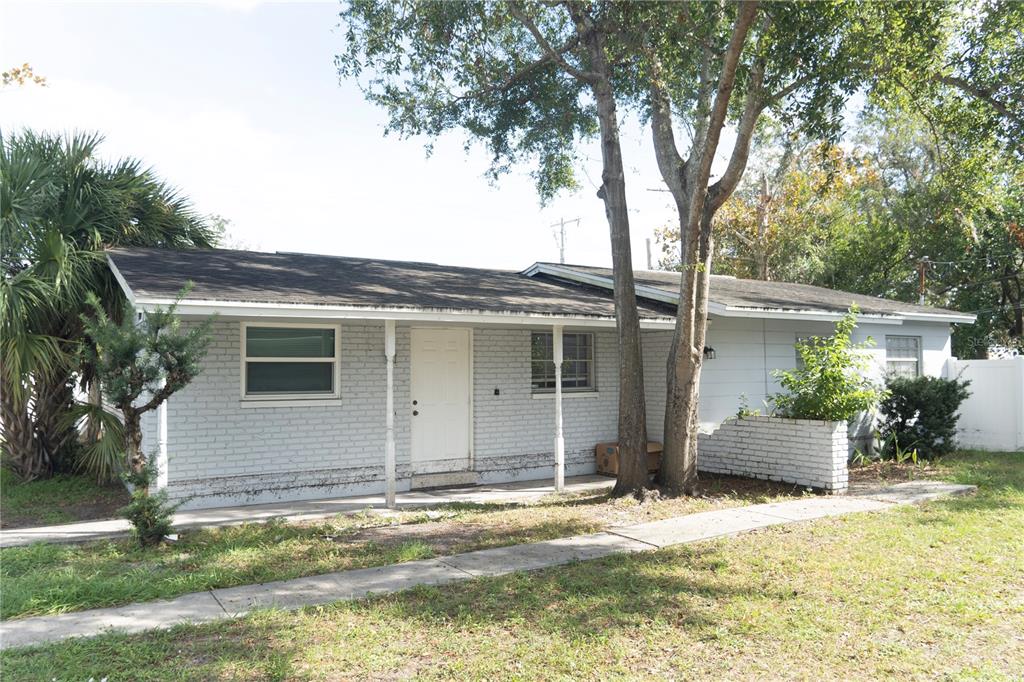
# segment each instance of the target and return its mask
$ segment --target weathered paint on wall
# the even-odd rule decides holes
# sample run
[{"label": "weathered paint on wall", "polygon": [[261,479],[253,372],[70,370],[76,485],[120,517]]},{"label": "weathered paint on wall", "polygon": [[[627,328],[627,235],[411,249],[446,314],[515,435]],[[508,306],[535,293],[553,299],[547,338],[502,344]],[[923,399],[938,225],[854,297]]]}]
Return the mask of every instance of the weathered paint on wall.
[{"label": "weathered paint on wall", "polygon": [[[247,407],[240,401],[240,322],[220,319],[213,326],[213,339],[203,372],[191,385],[171,399],[168,406],[169,491],[176,499],[191,498],[186,507],[202,507],[383,492],[384,482],[385,363],[383,322],[341,322],[341,402],[330,406]],[[551,477],[553,464],[554,410],[551,396],[532,396],[530,385],[530,329],[486,327],[473,330],[473,434],[474,468],[481,483]],[[715,317],[708,332],[708,345],[716,349],[716,359],[704,363],[700,421],[707,432],[738,411],[742,393],[751,408],[760,408],[765,397],[779,388],[770,370],[795,366],[794,340],[799,336],[830,334],[831,324]],[[617,361],[615,333],[609,329],[595,332],[597,393],[566,395],[563,403],[567,474],[593,473],[595,444],[616,438],[617,404]],[[398,491],[410,488],[410,326],[399,324],[396,329],[395,394],[395,427]],[[643,332],[644,367],[650,439],[659,441],[663,430],[665,371],[671,331]],[[925,373],[939,374],[949,354],[948,328],[942,325],[861,325],[858,340],[872,334],[880,345],[872,352],[882,373],[885,333],[922,336]],[[155,421],[147,419],[145,448],[155,449]]]}]

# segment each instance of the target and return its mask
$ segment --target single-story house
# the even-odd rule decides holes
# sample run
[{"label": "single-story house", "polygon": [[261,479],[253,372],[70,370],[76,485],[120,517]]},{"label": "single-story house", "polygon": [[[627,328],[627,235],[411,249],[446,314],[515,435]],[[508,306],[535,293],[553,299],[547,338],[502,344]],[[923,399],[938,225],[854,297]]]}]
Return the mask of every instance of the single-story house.
[{"label": "single-story house", "polygon": [[[188,507],[321,498],[450,485],[550,478],[557,458],[569,476],[594,472],[596,443],[616,440],[617,360],[611,272],[603,268],[537,262],[521,272],[309,254],[129,248],[108,251],[109,265],[131,303],[140,311],[172,303],[187,281],[194,285],[177,310],[185,322],[217,314],[202,374],[144,422],[144,446],[159,457],[160,482],[174,498],[189,498]],[[708,432],[739,409],[742,399],[754,408],[778,388],[771,371],[796,365],[795,341],[803,336],[826,335],[852,302],[861,307],[858,338],[874,337],[878,372],[940,375],[950,352],[951,324],[973,322],[973,315],[802,285],[713,276],[710,292],[710,320],[701,389],[700,426]],[[649,436],[661,439],[667,354],[674,324],[678,273],[637,271]]]}]

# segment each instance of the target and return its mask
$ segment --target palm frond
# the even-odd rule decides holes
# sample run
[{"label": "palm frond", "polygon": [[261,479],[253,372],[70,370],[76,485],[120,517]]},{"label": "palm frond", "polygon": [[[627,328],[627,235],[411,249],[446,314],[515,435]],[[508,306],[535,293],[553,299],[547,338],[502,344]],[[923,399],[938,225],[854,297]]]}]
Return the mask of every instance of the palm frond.
[{"label": "palm frond", "polygon": [[99,483],[113,482],[123,470],[124,458],[124,429],[120,417],[102,406],[89,403],[78,403],[67,414],[63,425],[67,427],[73,426],[84,432],[91,425],[100,436],[94,441],[85,443],[76,464],[76,469],[96,478]]}]

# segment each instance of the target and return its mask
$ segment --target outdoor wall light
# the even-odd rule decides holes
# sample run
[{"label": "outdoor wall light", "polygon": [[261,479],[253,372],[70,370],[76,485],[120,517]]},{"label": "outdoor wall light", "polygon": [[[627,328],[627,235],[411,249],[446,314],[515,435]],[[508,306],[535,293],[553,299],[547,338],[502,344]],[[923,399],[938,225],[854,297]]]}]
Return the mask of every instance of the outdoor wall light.
[{"label": "outdoor wall light", "polygon": [[706,360],[712,360],[716,358],[716,352],[714,348],[707,346],[703,347],[703,358]]}]

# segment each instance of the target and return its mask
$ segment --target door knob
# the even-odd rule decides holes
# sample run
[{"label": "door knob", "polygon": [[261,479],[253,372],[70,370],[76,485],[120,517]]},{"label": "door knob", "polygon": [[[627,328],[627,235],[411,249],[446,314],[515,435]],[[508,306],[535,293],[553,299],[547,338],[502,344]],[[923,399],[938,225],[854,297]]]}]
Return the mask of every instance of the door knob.
[{"label": "door knob", "polygon": [[413,416],[417,416],[419,414],[417,410],[415,410],[412,412]]},{"label": "door knob", "polygon": [[412,403],[414,406],[418,404],[418,401],[417,400],[413,400]]}]

